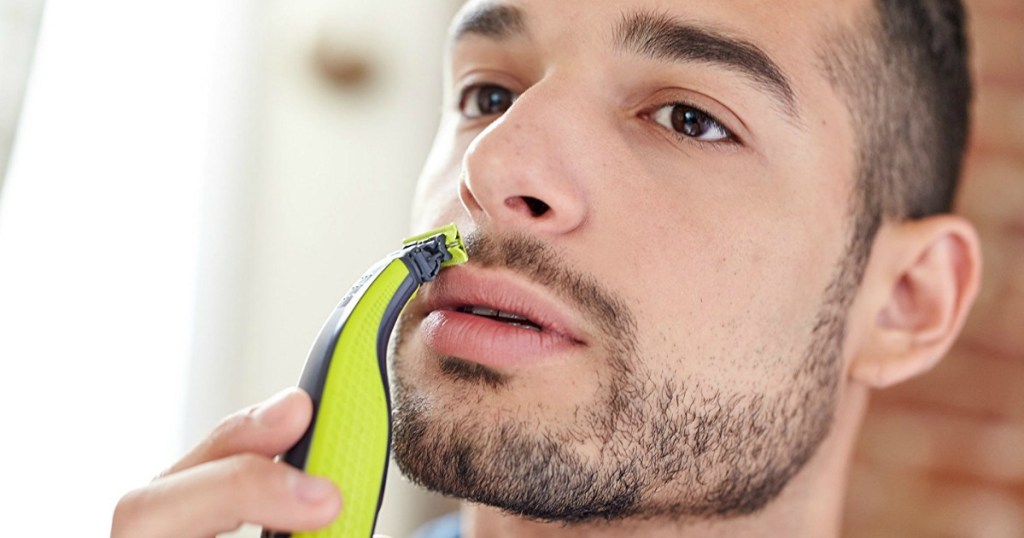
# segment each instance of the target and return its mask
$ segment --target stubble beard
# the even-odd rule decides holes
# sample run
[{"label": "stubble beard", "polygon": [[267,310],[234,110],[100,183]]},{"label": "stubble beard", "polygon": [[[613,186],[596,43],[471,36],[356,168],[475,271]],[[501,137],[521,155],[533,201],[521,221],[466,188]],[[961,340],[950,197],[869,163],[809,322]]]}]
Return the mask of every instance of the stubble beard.
[{"label": "stubble beard", "polygon": [[[642,355],[637,343],[635,319],[622,301],[602,289],[593,279],[568,271],[555,253],[540,243],[523,236],[496,237],[480,233],[468,237],[471,258],[477,264],[510,268],[550,287],[576,303],[601,328],[606,338],[607,381],[597,389],[594,401],[578,407],[571,423],[539,424],[514,416],[478,424],[471,415],[462,423],[455,418],[466,411],[432,408],[428,397],[406,371],[406,361],[424,359],[404,356],[408,333],[417,329],[418,320],[402,319],[394,353],[394,457],[405,475],[428,489],[537,520],[574,524],[635,518],[668,518],[680,521],[730,517],[756,512],[768,504],[806,463],[828,433],[836,407],[845,315],[860,275],[845,259],[825,292],[816,322],[789,386],[770,395],[726,392],[721,388],[667,378],[648,366],[661,362]],[[447,380],[475,393],[504,390],[505,378],[480,366],[449,357],[436,357]],[[584,456],[583,445],[598,448]]]}]

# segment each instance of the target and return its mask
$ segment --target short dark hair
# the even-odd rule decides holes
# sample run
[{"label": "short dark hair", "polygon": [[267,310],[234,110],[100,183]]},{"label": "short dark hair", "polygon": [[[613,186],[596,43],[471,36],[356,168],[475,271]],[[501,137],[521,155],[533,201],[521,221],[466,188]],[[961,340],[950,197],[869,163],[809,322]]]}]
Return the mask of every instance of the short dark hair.
[{"label": "short dark hair", "polygon": [[854,221],[851,253],[859,259],[858,282],[878,228],[886,220],[914,219],[951,211],[960,175],[969,130],[972,87],[968,66],[968,48],[965,32],[965,10],[960,0],[871,0],[872,7],[857,24],[836,33],[821,56],[827,76],[848,105],[854,123],[858,167],[855,188]]}]

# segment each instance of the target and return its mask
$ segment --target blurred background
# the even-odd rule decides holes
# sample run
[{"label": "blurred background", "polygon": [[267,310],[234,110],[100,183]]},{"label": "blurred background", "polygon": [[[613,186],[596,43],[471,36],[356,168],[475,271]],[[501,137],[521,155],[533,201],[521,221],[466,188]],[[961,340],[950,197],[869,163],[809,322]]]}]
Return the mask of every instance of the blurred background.
[{"label": "blurred background", "polygon": [[[5,532],[59,536],[107,535],[113,506],[123,493],[145,483],[198,440],[223,416],[296,383],[309,346],[338,300],[368,265],[390,251],[409,233],[408,213],[414,183],[431,142],[441,104],[441,56],[447,25],[458,1],[220,0],[137,1],[133,0],[0,0],[0,161],[8,169],[0,189],[0,389],[0,495],[4,500]],[[422,501],[389,500],[380,530],[401,538],[430,514]],[[408,489],[394,477],[388,494]]]},{"label": "blurred background", "polygon": [[844,536],[1018,537],[1024,536],[1024,0],[964,0],[969,11],[976,88],[972,140],[956,210],[974,222],[981,236],[984,261],[982,292],[963,333],[949,356],[926,376],[875,394],[863,429],[852,478]]},{"label": "blurred background", "polygon": [[[351,282],[409,231],[407,217],[413,184],[431,140],[441,100],[441,55],[446,26],[459,1],[241,0],[150,2],[123,0],[0,0],[0,425],[0,495],[5,501],[5,532],[19,534],[105,536],[113,506],[123,493],[146,482],[201,437],[224,415],[293,384],[320,325]],[[854,467],[846,536],[1024,536],[1024,241],[1024,4],[1019,0],[970,0],[977,64],[976,131],[958,209],[978,225],[986,258],[985,283],[979,305],[954,353],[932,373],[875,399]],[[450,506],[392,476],[379,530],[398,538]],[[255,536],[255,529],[244,529],[235,536]]]}]

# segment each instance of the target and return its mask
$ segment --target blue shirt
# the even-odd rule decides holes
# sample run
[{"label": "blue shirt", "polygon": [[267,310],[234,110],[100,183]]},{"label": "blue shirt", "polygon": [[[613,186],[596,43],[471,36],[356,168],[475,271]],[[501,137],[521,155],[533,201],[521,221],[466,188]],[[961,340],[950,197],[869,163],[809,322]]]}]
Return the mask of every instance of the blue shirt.
[{"label": "blue shirt", "polygon": [[453,513],[434,520],[419,528],[411,538],[461,538],[460,518],[458,513]]}]

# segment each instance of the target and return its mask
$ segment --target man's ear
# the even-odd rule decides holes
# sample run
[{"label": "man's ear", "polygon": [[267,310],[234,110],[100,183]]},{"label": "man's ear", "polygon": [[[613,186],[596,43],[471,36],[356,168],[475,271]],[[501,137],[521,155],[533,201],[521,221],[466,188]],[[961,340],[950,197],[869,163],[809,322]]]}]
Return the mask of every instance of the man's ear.
[{"label": "man's ear", "polygon": [[981,259],[978,235],[967,221],[957,216],[943,215],[923,219],[885,223],[877,235],[861,287],[862,304],[858,306],[862,329],[858,347],[851,360],[849,374],[852,379],[875,388],[892,385],[925,372],[935,365],[949,349],[961,330],[979,289]]}]

